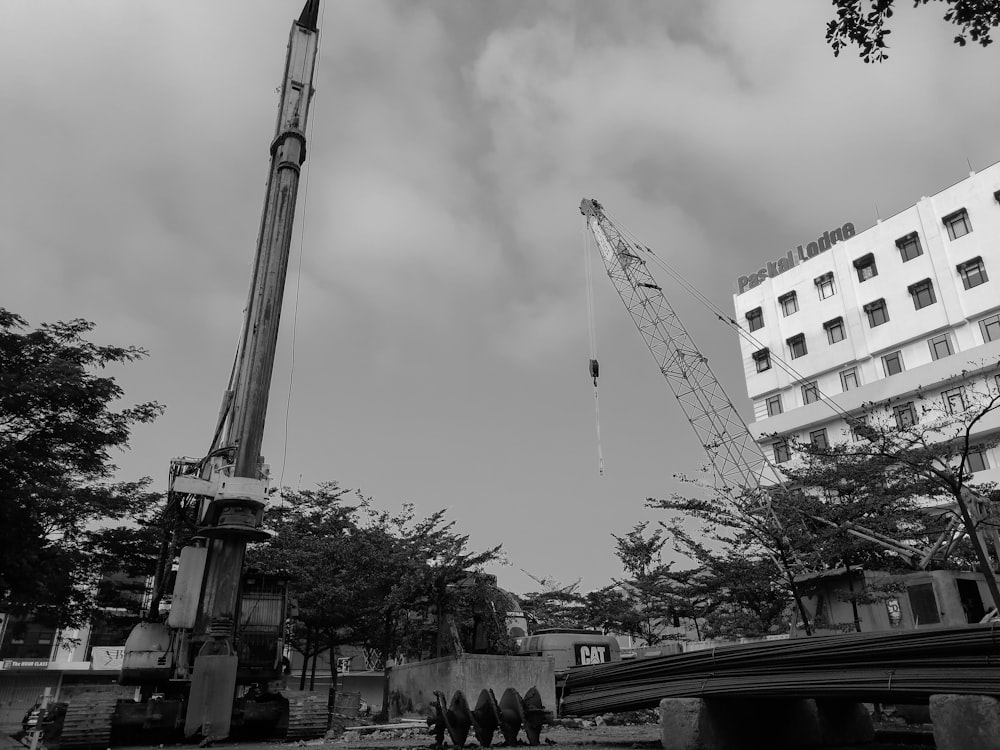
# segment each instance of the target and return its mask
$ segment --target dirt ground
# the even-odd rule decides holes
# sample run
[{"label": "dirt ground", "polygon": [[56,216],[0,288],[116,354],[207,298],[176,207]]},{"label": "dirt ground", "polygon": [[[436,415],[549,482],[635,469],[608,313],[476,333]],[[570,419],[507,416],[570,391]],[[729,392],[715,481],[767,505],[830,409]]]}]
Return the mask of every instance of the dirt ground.
[{"label": "dirt ground", "polygon": [[[218,750],[293,750],[297,748],[307,748],[311,750],[400,750],[432,749],[434,737],[422,728],[357,732],[349,731],[340,737],[287,743],[276,742],[260,743],[219,743],[212,746]],[[586,748],[590,750],[657,750],[661,747],[659,726],[654,723],[636,725],[614,726],[588,726],[577,728],[554,726],[544,728],[542,732],[542,746],[546,748]],[[928,750],[933,744],[908,742],[888,741],[883,737],[872,744],[850,748],[825,748],[822,750]],[[471,736],[467,748],[479,748]]]}]

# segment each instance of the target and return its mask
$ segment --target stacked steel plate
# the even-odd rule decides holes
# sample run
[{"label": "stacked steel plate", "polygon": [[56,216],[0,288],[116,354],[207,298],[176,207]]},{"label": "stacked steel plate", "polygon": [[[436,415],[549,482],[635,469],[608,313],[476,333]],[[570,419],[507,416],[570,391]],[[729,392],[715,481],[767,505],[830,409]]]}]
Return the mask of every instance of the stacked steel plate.
[{"label": "stacked steel plate", "polygon": [[992,624],[898,632],[859,633],[831,636],[818,636],[721,647],[708,650],[572,669],[567,678],[561,714],[582,715],[656,707],[661,699],[671,697],[693,697],[848,698],[871,701],[907,703],[925,702],[930,695],[944,693],[1000,696],[1000,625]]}]

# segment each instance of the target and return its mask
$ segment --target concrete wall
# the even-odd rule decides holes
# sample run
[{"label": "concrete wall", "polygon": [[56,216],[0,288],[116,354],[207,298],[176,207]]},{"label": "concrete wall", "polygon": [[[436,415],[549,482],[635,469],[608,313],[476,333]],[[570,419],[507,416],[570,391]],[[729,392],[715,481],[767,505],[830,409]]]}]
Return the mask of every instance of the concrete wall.
[{"label": "concrete wall", "polygon": [[[902,584],[906,589],[923,584],[932,585],[940,621],[931,623],[919,623],[913,611],[907,589],[890,595],[898,609],[899,619],[896,623],[890,619],[888,602],[884,600],[858,604],[858,613],[862,631],[908,630],[924,626],[952,626],[968,624],[968,617],[963,608],[956,580],[969,580],[976,583],[985,610],[990,608],[990,598],[983,575],[978,572],[943,570],[896,574],[889,574],[876,571],[864,571],[865,585]],[[819,633],[850,632],[853,628],[853,610],[848,600],[849,590],[845,575],[828,577],[815,584],[824,597],[824,619],[827,627],[816,628]],[[817,595],[802,597],[807,610],[813,617],[817,604]],[[852,571],[855,590],[860,590],[860,571]],[[801,628],[795,628],[793,637],[803,635]]]},{"label": "concrete wall", "polygon": [[461,656],[435,659],[395,666],[390,673],[390,717],[413,714],[429,715],[435,699],[433,693],[437,690],[443,692],[450,702],[455,690],[462,690],[473,708],[481,691],[488,688],[493,690],[498,700],[508,687],[514,687],[522,696],[532,687],[536,687],[541,695],[544,707],[551,712],[556,712],[554,661],[547,657],[509,656],[466,654]]}]

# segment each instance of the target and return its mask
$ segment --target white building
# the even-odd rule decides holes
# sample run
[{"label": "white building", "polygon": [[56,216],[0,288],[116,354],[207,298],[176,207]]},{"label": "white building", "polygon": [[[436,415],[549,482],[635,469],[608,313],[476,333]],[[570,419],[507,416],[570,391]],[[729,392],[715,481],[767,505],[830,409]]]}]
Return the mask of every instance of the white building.
[{"label": "white building", "polygon": [[[843,413],[859,413],[863,403],[888,401],[893,417],[902,422],[919,417],[912,403],[919,389],[924,396],[958,404],[962,385],[996,389],[995,368],[1000,359],[1000,162],[957,183],[860,233],[848,223],[739,278],[734,303],[737,319],[757,341],[740,341],[747,389],[755,408],[751,431],[769,457],[780,463],[789,459],[785,445],[773,435],[833,443],[852,438]],[[1000,480],[1000,448],[989,448],[972,457],[977,481]],[[1000,432],[1000,414],[992,413],[974,436],[986,440]]]}]

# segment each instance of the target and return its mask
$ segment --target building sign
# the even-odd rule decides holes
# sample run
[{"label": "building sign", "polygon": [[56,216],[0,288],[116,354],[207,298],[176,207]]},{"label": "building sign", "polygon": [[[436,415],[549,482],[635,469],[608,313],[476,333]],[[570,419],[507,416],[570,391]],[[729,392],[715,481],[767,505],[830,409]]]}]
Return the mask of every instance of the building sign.
[{"label": "building sign", "polygon": [[110,647],[93,647],[91,651],[91,669],[96,670],[120,670],[122,666],[124,651],[124,646],[112,646]]},{"label": "building sign", "polygon": [[767,278],[773,278],[808,260],[828,250],[835,244],[855,236],[855,226],[849,222],[842,226],[825,232],[817,240],[807,243],[804,248],[801,244],[794,250],[789,250],[784,257],[768,262],[764,267],[740,277],[737,282],[737,295],[762,283]]},{"label": "building sign", "polygon": [[14,658],[10,659],[4,659],[2,662],[3,669],[46,669],[50,663],[48,659],[23,659]]}]

